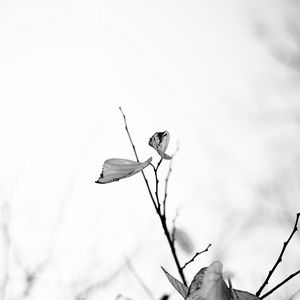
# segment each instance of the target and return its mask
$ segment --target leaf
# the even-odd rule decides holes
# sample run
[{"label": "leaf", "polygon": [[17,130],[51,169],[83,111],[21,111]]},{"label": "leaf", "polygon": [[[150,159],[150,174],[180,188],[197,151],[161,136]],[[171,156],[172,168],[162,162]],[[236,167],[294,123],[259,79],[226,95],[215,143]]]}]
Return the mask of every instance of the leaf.
[{"label": "leaf", "polygon": [[236,297],[237,300],[259,300],[259,298],[252,294],[248,292],[244,291],[237,290],[233,289],[234,293],[235,293]]},{"label": "leaf", "polygon": [[114,158],[106,160],[103,165],[102,172],[99,178],[96,182],[97,183],[103,184],[112,182],[117,181],[121,179],[129,177],[134,175],[141,171],[149,165],[152,160],[152,156],[149,159],[144,162],[137,162],[130,160],[126,159]]},{"label": "leaf", "polygon": [[209,267],[203,268],[197,273],[192,282],[189,288],[186,300],[231,300],[231,295],[230,291],[225,282],[222,275],[222,263],[218,261],[212,263]]},{"label": "leaf", "polygon": [[188,291],[188,287],[186,286],[171,275],[162,267],[161,267],[164,272],[166,276],[170,282],[179,293],[185,298],[187,295]]},{"label": "leaf", "polygon": [[149,141],[149,145],[155,149],[161,157],[163,159],[169,160],[173,158],[165,153],[165,152],[167,149],[169,143],[170,135],[168,131],[163,131],[165,132],[157,132],[151,137]]}]

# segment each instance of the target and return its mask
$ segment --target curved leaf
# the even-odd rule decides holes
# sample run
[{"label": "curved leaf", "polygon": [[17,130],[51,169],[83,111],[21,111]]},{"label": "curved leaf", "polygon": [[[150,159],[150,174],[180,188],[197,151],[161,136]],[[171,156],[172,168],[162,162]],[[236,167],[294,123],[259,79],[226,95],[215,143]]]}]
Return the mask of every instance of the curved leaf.
[{"label": "curved leaf", "polygon": [[126,159],[114,158],[106,160],[103,165],[102,172],[99,178],[96,182],[97,183],[103,184],[112,182],[117,181],[121,179],[129,177],[134,175],[141,171],[149,165],[152,160],[152,156],[149,159],[144,162],[137,162],[130,160]]},{"label": "curved leaf", "polygon": [[231,295],[230,291],[225,282],[222,275],[222,263],[218,261],[212,263],[209,267],[203,268],[197,273],[192,282],[189,288],[188,293],[186,300],[231,300]]},{"label": "curved leaf", "polygon": [[185,298],[187,295],[188,291],[188,287],[186,286],[171,275],[162,267],[161,267],[164,272],[166,276],[170,282],[179,293]]},{"label": "curved leaf", "polygon": [[157,132],[151,137],[149,141],[149,145],[155,149],[161,157],[163,159],[169,160],[173,158],[165,153],[165,152],[167,149],[169,143],[170,135],[168,131],[163,131],[165,132]]}]

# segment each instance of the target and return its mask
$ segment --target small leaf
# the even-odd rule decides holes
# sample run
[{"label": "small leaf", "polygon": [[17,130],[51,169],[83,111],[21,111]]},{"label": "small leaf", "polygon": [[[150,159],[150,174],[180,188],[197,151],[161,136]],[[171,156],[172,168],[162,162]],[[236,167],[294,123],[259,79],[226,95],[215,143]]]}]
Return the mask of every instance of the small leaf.
[{"label": "small leaf", "polygon": [[187,295],[188,291],[188,287],[186,286],[171,275],[162,267],[161,267],[165,274],[168,279],[175,289],[185,298]]},{"label": "small leaf", "polygon": [[165,132],[157,132],[151,137],[149,141],[149,145],[155,149],[161,157],[163,159],[169,160],[173,158],[165,153],[165,152],[167,149],[169,143],[170,135],[168,131],[163,131]]},{"label": "small leaf", "polygon": [[112,182],[117,181],[121,179],[129,177],[134,175],[141,171],[149,165],[152,160],[151,156],[147,161],[143,162],[136,162],[131,160],[125,159],[115,158],[109,159],[105,161],[102,170],[102,172],[99,178],[96,182],[97,183],[103,184]]}]

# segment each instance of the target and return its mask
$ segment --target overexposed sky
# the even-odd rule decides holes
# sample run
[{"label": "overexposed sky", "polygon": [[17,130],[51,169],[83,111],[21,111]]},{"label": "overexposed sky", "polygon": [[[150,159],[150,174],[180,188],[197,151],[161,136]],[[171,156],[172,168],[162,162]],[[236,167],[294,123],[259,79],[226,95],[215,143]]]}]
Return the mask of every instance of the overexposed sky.
[{"label": "overexposed sky", "polygon": [[[174,152],[178,139],[181,148],[174,160],[169,189],[169,216],[170,222],[179,207],[178,226],[188,233],[198,251],[212,243],[213,247],[186,271],[189,280],[202,267],[217,259],[222,260],[226,271],[232,273],[236,287],[254,292],[258,288],[280,249],[281,244],[288,235],[299,205],[299,91],[298,87],[299,71],[284,59],[298,53],[297,36],[289,28],[298,28],[299,7],[292,1],[154,1],[0,1],[0,134],[1,138],[0,175],[1,221],[3,226],[0,251],[1,279],[10,278],[2,291],[3,299],[21,299],[26,295],[30,299],[75,299],[83,290],[100,282],[87,299],[115,299],[119,293],[136,300],[148,297],[131,271],[124,267],[125,257],[129,257],[136,270],[157,298],[172,290],[161,273],[160,266],[164,265],[173,274],[177,273],[140,174],[122,181],[102,186],[94,183],[100,174],[103,160],[114,157],[134,159],[118,107],[122,106],[141,160],[151,157],[157,162],[158,156],[148,145],[149,138],[157,131],[169,130],[171,137],[168,153]],[[278,278],[282,278],[300,268],[296,240]],[[32,289],[26,294],[25,273],[36,271],[43,266]],[[274,299],[284,299],[295,291],[299,280],[295,279],[291,286],[274,294]],[[189,255],[180,252],[183,261],[188,260]],[[164,163],[161,175],[166,173],[168,164]],[[266,245],[266,235],[271,239]],[[145,172],[152,177],[150,169]]]}]

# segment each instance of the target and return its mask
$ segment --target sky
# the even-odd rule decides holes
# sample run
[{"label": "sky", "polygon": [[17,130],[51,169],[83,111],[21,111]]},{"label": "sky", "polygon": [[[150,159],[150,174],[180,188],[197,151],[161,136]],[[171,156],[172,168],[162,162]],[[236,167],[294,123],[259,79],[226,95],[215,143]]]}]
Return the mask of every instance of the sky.
[{"label": "sky", "polygon": [[[234,287],[255,293],[278,256],[283,242],[291,232],[299,205],[300,146],[299,139],[299,31],[299,5],[294,1],[194,1],[42,1],[10,1],[0,0],[0,135],[2,141],[0,151],[0,196],[1,212],[0,265],[1,299],[116,299],[119,294],[134,300],[151,298],[143,285],[147,286],[156,300],[167,292],[174,299],[179,299],[161,272],[160,266],[164,266],[171,274],[178,275],[141,174],[107,185],[95,185],[105,160],[111,158],[135,159],[124,125],[119,105],[126,115],[130,131],[141,161],[152,157],[155,164],[160,158],[148,145],[149,138],[156,132],[168,130],[171,138],[167,153],[173,153],[179,143],[179,151],[173,159],[168,189],[168,218],[170,227],[175,214],[177,227],[189,237],[195,252],[205,249],[210,242],[213,246],[185,270],[189,283],[198,270],[216,260],[222,260],[226,276],[231,276]],[[270,284],[274,285],[300,268],[299,234],[290,246],[281,266]],[[289,299],[300,284],[300,278],[296,278],[272,295],[274,299]],[[164,160],[159,173],[162,192],[169,164]],[[177,246],[182,263],[192,256]],[[149,166],[145,171],[153,187],[153,174]]]}]

